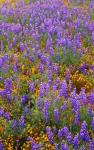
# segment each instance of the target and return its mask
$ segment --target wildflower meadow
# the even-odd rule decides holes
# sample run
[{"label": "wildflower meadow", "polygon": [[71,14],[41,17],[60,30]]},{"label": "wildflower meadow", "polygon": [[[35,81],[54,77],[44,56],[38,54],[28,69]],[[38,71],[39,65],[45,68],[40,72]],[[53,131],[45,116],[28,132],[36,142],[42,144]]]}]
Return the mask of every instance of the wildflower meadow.
[{"label": "wildflower meadow", "polygon": [[0,0],[0,150],[94,150],[94,0]]}]

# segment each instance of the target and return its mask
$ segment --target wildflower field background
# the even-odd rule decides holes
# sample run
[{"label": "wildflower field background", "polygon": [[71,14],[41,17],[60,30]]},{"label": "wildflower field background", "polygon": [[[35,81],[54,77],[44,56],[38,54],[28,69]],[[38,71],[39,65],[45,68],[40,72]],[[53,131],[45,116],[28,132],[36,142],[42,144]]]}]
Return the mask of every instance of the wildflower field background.
[{"label": "wildflower field background", "polygon": [[0,0],[0,150],[94,150],[94,0]]}]

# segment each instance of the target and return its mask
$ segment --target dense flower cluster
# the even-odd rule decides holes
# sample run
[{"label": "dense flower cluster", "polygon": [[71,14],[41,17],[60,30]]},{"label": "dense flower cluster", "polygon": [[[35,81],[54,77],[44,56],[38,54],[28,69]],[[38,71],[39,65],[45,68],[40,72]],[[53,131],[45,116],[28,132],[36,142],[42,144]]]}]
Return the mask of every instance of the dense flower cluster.
[{"label": "dense flower cluster", "polygon": [[9,150],[43,150],[94,150],[94,15],[93,11],[94,7],[94,1],[92,0],[87,2],[79,0],[28,0],[1,0],[0,3],[0,150],[8,149]]}]

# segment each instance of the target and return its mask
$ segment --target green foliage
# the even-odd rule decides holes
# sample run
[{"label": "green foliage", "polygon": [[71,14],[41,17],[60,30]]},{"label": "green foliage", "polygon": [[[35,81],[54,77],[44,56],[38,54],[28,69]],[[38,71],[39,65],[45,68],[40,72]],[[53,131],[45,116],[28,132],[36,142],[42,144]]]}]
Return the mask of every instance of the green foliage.
[{"label": "green foliage", "polygon": [[94,21],[94,12],[92,13],[91,14],[91,20]]},{"label": "green foliage", "polygon": [[90,75],[86,78],[94,85],[94,77]]},{"label": "green foliage", "polygon": [[27,81],[25,80],[26,81],[21,81],[20,80],[19,85],[18,89],[19,87],[19,92],[21,95],[25,93],[27,93],[28,95],[29,91],[29,87]]},{"label": "green foliage", "polygon": [[29,4],[30,0],[24,0],[25,4]]},{"label": "green foliage", "polygon": [[64,55],[63,62],[67,65],[75,65],[79,64],[81,56],[80,58],[80,54],[76,53],[75,55],[73,52],[74,51],[70,51],[66,52],[66,54]]},{"label": "green foliage", "polygon": [[91,117],[89,116],[87,107],[82,106],[80,110],[80,115],[81,113],[80,118],[81,122],[83,122],[85,120],[86,121],[88,126],[87,125],[88,129],[91,129]]},{"label": "green foliage", "polygon": [[19,126],[19,125],[14,128],[13,129],[12,123],[13,125],[13,121],[9,121],[6,125],[5,131],[4,132],[4,136],[3,134],[4,138],[9,136],[10,135],[14,135],[12,136],[16,138],[19,137],[20,134],[20,137],[24,135],[25,133],[25,127],[23,128]]},{"label": "green foliage", "polygon": [[79,64],[80,60],[81,57],[79,53],[73,54],[75,53],[71,50],[67,50],[66,48],[66,52],[65,55],[62,49],[62,48],[61,46],[58,50],[57,52],[57,49],[54,50],[55,52],[54,56],[51,57],[51,60],[55,62],[57,62],[61,65],[62,64],[64,64],[68,66],[71,65],[75,65]]},{"label": "green foliage", "polygon": [[30,123],[32,127],[33,128],[37,128],[35,129],[39,128],[43,131],[44,130],[43,127],[40,126],[42,126],[44,122],[43,117],[43,113],[37,109],[32,109],[31,114],[30,116],[26,116],[26,118]]},{"label": "green foliage", "polygon": [[59,62],[57,63],[62,64],[62,61],[64,57],[64,53],[63,52],[62,47],[59,47],[58,49],[54,47],[54,54],[55,52],[54,56],[51,57],[51,61],[55,62]]},{"label": "green foliage", "polygon": [[48,34],[46,33],[44,33],[44,36],[43,34],[40,40],[40,49],[46,48],[46,43],[48,38]]},{"label": "green foliage", "polygon": [[12,114],[12,118],[15,119],[19,119],[19,118],[22,114],[22,106],[20,100],[16,100],[15,103],[15,105],[13,107]]},{"label": "green foliage", "polygon": [[83,47],[88,48],[86,47],[91,46],[92,43],[90,42],[92,41],[90,36],[89,35],[86,37],[84,37],[83,43]]}]

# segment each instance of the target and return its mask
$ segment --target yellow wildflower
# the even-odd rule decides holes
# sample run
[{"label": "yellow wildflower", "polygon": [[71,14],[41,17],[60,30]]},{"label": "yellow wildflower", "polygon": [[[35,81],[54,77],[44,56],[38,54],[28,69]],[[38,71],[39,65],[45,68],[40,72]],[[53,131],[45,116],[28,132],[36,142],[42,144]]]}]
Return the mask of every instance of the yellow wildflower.
[{"label": "yellow wildflower", "polygon": [[0,4],[3,4],[5,1],[6,0],[0,0]]},{"label": "yellow wildflower", "polygon": [[36,89],[35,94],[35,96],[38,96],[39,95],[39,91],[40,90]]},{"label": "yellow wildflower", "polygon": [[26,69],[25,68],[24,64],[23,66],[22,64],[22,70]]},{"label": "yellow wildflower", "polygon": [[6,150],[12,150],[12,147],[10,143],[8,145],[8,149]]},{"label": "yellow wildflower", "polygon": [[36,70],[37,69],[33,66],[31,70],[32,74],[35,74]]}]

